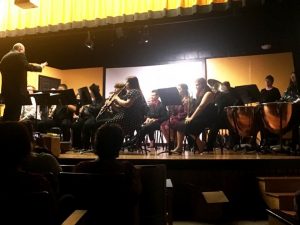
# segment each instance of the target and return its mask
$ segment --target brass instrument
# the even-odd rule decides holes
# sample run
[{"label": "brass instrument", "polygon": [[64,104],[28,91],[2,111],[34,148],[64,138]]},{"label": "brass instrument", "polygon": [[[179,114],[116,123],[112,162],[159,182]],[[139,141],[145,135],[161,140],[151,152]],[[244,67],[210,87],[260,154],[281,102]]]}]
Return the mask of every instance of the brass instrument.
[{"label": "brass instrument", "polygon": [[105,102],[105,103],[100,110],[96,118],[97,121],[98,119],[103,113],[107,111],[114,101],[116,96],[117,96],[126,88],[126,84],[125,86],[118,90],[113,93]]}]

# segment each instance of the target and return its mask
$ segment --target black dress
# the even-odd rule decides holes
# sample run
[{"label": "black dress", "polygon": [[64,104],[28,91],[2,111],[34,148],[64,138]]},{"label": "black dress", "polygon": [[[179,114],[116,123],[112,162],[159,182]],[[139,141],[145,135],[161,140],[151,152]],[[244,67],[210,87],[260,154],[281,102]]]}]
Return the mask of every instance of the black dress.
[{"label": "black dress", "polygon": [[113,116],[114,117],[110,119],[105,123],[114,123],[119,124],[122,128],[125,135],[129,134],[140,127],[144,120],[144,116],[146,115],[147,111],[147,104],[141,91],[140,91],[136,89],[130,89],[126,94],[123,98],[124,100],[133,99],[134,101],[133,105],[127,108],[123,107],[122,107],[120,111]]}]

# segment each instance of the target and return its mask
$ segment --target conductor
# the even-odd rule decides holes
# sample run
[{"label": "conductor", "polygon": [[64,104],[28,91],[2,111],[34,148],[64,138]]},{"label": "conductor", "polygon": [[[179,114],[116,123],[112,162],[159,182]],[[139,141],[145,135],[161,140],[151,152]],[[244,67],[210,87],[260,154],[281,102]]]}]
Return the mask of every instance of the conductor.
[{"label": "conductor", "polygon": [[28,62],[25,53],[25,46],[20,43],[16,43],[10,51],[5,55],[3,57],[0,62],[0,69],[2,76],[2,88],[1,92],[5,102],[5,108],[3,118],[4,121],[18,121],[20,117],[21,110],[22,104],[27,94],[27,71],[32,71],[41,72],[43,68],[48,64],[46,62],[39,64],[33,64]]}]

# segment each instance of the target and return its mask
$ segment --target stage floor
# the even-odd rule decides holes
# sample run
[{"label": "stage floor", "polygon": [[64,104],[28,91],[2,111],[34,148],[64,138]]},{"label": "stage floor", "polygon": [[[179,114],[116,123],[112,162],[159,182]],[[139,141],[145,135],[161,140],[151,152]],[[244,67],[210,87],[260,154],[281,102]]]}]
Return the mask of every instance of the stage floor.
[{"label": "stage floor", "polygon": [[[120,154],[119,159],[126,160],[140,160],[138,159],[145,160],[261,160],[259,159],[266,160],[275,160],[282,159],[289,160],[287,159],[296,160],[294,159],[300,160],[300,155],[297,156],[288,154],[276,153],[277,152],[265,154],[259,153],[255,151],[247,151],[249,152],[244,151],[224,150],[223,155],[219,149],[212,151],[214,152],[194,153],[189,151],[185,151],[182,155],[171,153],[173,154],[164,153],[160,154],[162,150],[155,151],[154,149],[147,153],[147,154],[139,152],[129,152],[126,150],[125,152],[121,151]],[[95,159],[96,155],[91,152],[87,152],[69,151],[59,155],[59,159],[76,159],[80,160],[81,159],[86,160],[91,159]]]}]

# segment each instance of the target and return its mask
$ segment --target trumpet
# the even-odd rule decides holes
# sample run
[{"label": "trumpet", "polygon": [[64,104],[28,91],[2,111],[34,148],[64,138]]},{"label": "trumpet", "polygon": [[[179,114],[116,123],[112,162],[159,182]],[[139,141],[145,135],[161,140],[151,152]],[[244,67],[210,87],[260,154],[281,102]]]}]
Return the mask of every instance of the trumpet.
[{"label": "trumpet", "polygon": [[99,112],[96,118],[97,121],[98,119],[103,113],[107,111],[114,101],[116,96],[118,96],[126,87],[126,85],[123,87],[117,91],[116,91],[107,99],[102,107]]}]

